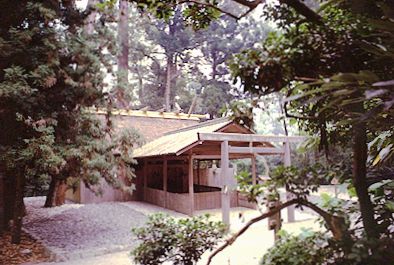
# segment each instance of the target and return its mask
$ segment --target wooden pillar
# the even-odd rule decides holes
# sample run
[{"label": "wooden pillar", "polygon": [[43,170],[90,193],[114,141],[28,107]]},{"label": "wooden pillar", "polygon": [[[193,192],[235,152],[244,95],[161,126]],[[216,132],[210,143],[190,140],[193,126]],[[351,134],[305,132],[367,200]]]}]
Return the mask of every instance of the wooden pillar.
[{"label": "wooden pillar", "polygon": [[147,179],[148,175],[147,177],[148,160],[146,159],[144,159],[143,162],[143,190],[144,188],[143,195],[143,200],[146,201],[147,197],[146,195],[147,191],[146,192],[147,186]]},{"label": "wooden pillar", "polygon": [[168,180],[167,182],[168,176],[168,166],[167,159],[168,158],[164,157],[163,164],[163,188],[165,200],[164,203],[165,208],[167,208],[168,203],[167,202],[167,198],[168,198],[167,194],[168,186]]},{"label": "wooden pillar", "polygon": [[256,160],[256,156],[254,153],[252,159],[251,157],[252,173],[252,184],[255,185],[257,184],[257,173]]},{"label": "wooden pillar", "polygon": [[[287,140],[284,144],[284,166],[287,167],[291,166],[290,146],[290,145],[288,141]],[[288,207],[287,208],[287,216],[288,222],[294,222],[295,220],[295,207],[296,206],[292,205]],[[286,199],[289,200],[293,198],[292,194],[290,192],[286,191]]]},{"label": "wooden pillar", "polygon": [[230,203],[231,197],[230,199],[229,180],[229,150],[228,141],[223,141],[221,144],[221,171],[222,189],[221,196],[222,216],[222,220],[226,225],[230,225]]},{"label": "wooden pillar", "polygon": [[200,185],[201,184],[200,181],[200,160],[197,160],[197,184]]},{"label": "wooden pillar", "polygon": [[193,169],[193,160],[194,160],[193,156],[189,156],[189,160],[188,185],[189,194],[190,204],[190,215],[193,216],[194,212],[194,192]]}]

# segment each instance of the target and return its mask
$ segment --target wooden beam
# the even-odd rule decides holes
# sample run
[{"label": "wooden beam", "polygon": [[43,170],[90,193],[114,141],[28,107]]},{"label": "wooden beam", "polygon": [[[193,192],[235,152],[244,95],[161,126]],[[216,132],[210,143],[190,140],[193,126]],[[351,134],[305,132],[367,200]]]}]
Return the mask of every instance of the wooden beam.
[{"label": "wooden beam", "polygon": [[255,185],[257,184],[257,172],[256,161],[256,157],[255,155],[251,158],[252,172],[252,184]]},{"label": "wooden beam", "polygon": [[[172,112],[165,112],[153,111],[145,110],[147,111],[139,110],[131,110],[117,109],[113,109],[110,114],[124,116],[147,117],[156,118],[173,119],[190,120],[194,120],[199,121],[202,119],[206,118],[206,115],[196,114],[191,114],[189,115],[185,113],[181,113],[177,114]],[[108,111],[104,108],[88,108],[87,107],[86,112],[94,114],[102,114],[106,115]]]},{"label": "wooden beam", "polygon": [[[199,154],[195,154],[192,156],[196,159],[203,160],[219,160],[221,159],[221,155],[209,155]],[[252,154],[251,154],[245,153],[247,154],[229,154],[229,159],[236,159],[251,158],[252,156]]]},{"label": "wooden beam", "polygon": [[267,147],[243,147],[229,146],[229,153],[247,153],[252,154],[256,153],[261,154],[284,154],[284,150],[283,148]]},{"label": "wooden beam", "polygon": [[195,159],[204,160],[204,159],[209,160],[217,160],[221,159],[221,155],[193,155],[193,156]]},{"label": "wooden beam", "polygon": [[143,162],[143,188],[144,186],[143,197],[144,201],[146,201],[146,197],[148,196],[146,196],[147,182],[147,173],[148,163],[147,159],[144,159]]},{"label": "wooden beam", "polygon": [[176,154],[177,156],[182,154],[186,151],[191,149],[192,148],[201,144],[203,143],[199,141],[198,141],[196,142],[195,142],[178,151]]},{"label": "wooden beam", "polygon": [[193,162],[194,158],[193,156],[189,156],[189,160],[188,185],[189,190],[190,206],[190,215],[193,216],[194,212],[194,189],[193,172]]},{"label": "wooden beam", "polygon": [[[171,156],[165,156],[168,160],[188,160],[188,156],[179,156],[171,155],[173,156],[169,155]],[[164,161],[164,156],[156,156],[154,157],[148,157],[144,158],[144,160],[152,162],[153,161]]]},{"label": "wooden beam", "polygon": [[228,133],[198,133],[199,140],[204,141],[224,141],[255,142],[300,142],[304,141],[307,137],[299,136],[270,136],[251,134]]},{"label": "wooden beam", "polygon": [[168,165],[167,158],[164,158],[163,163],[163,190],[165,195],[165,199],[164,204],[166,209],[167,207],[167,201],[168,195],[167,197],[168,187],[168,169]]},{"label": "wooden beam", "polygon": [[221,168],[222,190],[221,195],[222,217],[223,224],[230,225],[230,196],[229,179],[228,181],[229,175],[229,150],[228,141],[223,141],[221,144]]},{"label": "wooden beam", "polygon": [[[284,166],[287,167],[291,166],[291,157],[290,146],[289,142],[285,142],[283,143],[284,147],[284,154],[283,158]],[[295,221],[295,207],[296,206],[292,205],[288,207],[287,208],[287,218],[289,223]],[[287,191],[286,192],[286,198],[287,200],[291,200],[293,197],[291,193]]]}]

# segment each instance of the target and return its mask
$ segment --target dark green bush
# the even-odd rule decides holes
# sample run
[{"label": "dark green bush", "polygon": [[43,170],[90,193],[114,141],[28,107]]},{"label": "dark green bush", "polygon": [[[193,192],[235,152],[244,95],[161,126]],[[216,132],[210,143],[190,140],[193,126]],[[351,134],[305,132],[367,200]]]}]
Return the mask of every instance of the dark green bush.
[{"label": "dark green bush", "polygon": [[155,214],[150,216],[146,226],[132,230],[133,234],[141,241],[140,245],[132,251],[131,255],[137,264],[152,265],[162,264],[167,261],[173,262],[173,264],[191,265],[196,263],[204,252],[208,250],[212,250],[215,245],[219,242],[220,238],[224,235],[226,228],[223,223],[210,221],[208,215],[192,217],[193,218],[178,219],[162,214]]},{"label": "dark green bush", "polygon": [[274,246],[267,251],[260,262],[260,265],[315,265],[326,264],[329,259],[330,255],[329,249],[325,247],[328,246],[327,239],[322,233],[307,231],[297,236],[291,235],[281,230],[280,235],[280,240],[276,242]]}]

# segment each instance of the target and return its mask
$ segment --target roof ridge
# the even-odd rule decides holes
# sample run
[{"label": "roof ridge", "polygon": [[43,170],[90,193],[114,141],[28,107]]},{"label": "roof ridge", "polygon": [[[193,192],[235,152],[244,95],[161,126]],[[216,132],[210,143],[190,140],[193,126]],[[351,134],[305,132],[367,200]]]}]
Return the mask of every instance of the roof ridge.
[{"label": "roof ridge", "polygon": [[220,117],[222,118],[218,118],[202,122],[198,123],[199,124],[189,126],[179,129],[165,133],[163,136],[170,135],[177,133],[191,130],[208,126],[220,123],[227,120],[227,121],[231,122],[230,118],[228,117]]},{"label": "roof ridge", "polygon": [[[177,113],[175,112],[156,111],[142,110],[120,109],[113,108],[110,113],[113,115],[136,117],[158,118],[167,119],[190,120],[200,121],[206,117],[206,115],[198,114]],[[88,107],[90,108],[86,108],[86,112],[100,115],[101,114],[107,114],[108,110],[109,109],[103,108]]]}]

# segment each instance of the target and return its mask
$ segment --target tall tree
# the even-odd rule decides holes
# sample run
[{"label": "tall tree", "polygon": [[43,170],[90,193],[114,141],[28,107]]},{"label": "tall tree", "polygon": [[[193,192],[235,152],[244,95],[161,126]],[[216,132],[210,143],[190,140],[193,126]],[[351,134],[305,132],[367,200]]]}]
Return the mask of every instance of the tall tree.
[{"label": "tall tree", "polygon": [[191,28],[186,26],[183,19],[181,9],[177,8],[174,12],[174,15],[168,21],[160,20],[156,21],[154,27],[150,27],[148,30],[148,38],[154,43],[158,44],[164,52],[166,64],[165,65],[165,72],[166,74],[164,88],[164,106],[167,111],[171,111],[171,107],[174,103],[174,88],[176,84],[176,79],[181,73],[180,65],[183,60],[187,58],[186,52],[197,47],[199,42],[199,38],[198,33],[194,33]]},{"label": "tall tree", "polygon": [[[14,230],[12,242],[19,243],[23,212],[23,201],[26,179],[42,177],[51,179],[50,189],[46,206],[52,206],[56,201],[56,193],[60,183],[64,183],[69,177],[77,178],[93,189],[103,179],[119,188],[120,184],[112,173],[122,164],[132,162],[130,149],[135,138],[132,134],[119,136],[111,142],[107,141],[109,130],[99,121],[95,120],[86,108],[96,104],[103,104],[105,99],[103,65],[105,65],[101,51],[107,47],[100,32],[95,30],[92,34],[85,34],[83,29],[87,13],[82,12],[75,6],[73,1],[19,1],[11,6],[1,1],[0,20],[0,124],[8,124],[0,133],[0,168],[4,169],[6,177],[8,194],[6,201],[8,215],[6,223],[13,218]],[[114,154],[114,149],[121,150],[120,160]],[[132,170],[126,165],[127,176],[132,177]]]},{"label": "tall tree", "polygon": [[119,0],[119,8],[118,29],[118,33],[119,51],[117,61],[118,59],[117,68],[118,66],[117,75],[117,86],[114,93],[115,101],[115,105],[120,108],[124,108],[129,105],[128,101],[130,101],[126,97],[129,84],[128,80],[129,76],[129,17],[129,2],[126,0]]}]

